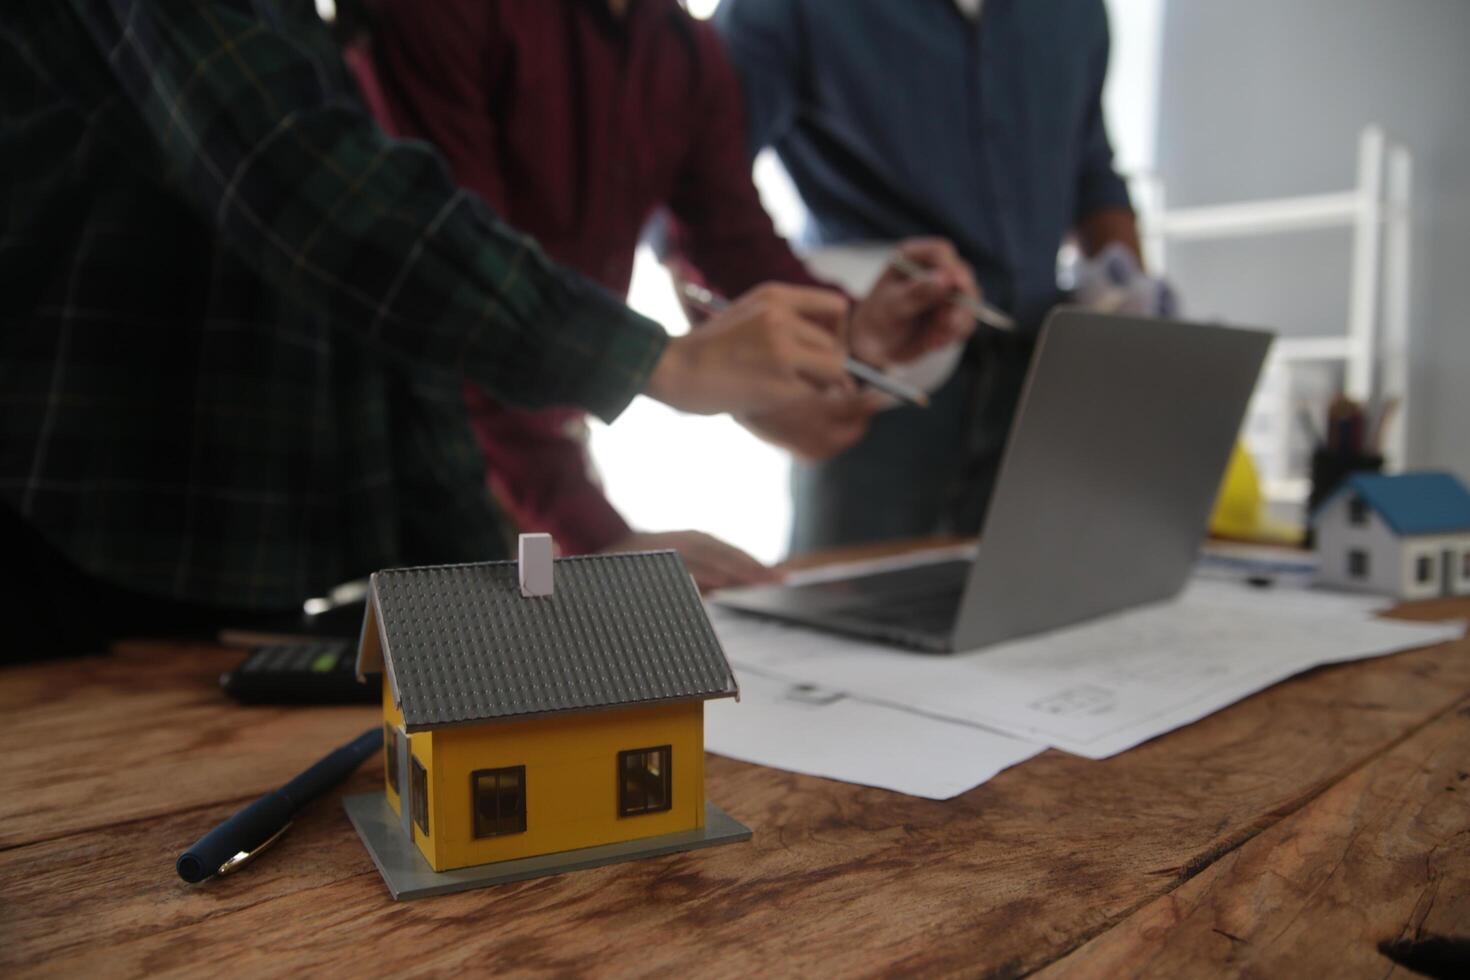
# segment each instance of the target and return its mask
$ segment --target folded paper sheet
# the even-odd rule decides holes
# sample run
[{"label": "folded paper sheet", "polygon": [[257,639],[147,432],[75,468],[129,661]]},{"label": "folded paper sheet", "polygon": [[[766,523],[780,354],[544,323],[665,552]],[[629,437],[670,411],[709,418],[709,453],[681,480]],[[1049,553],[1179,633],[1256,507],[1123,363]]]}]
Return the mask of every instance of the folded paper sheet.
[{"label": "folded paper sheet", "polygon": [[799,628],[766,624],[767,630],[753,634],[733,612],[714,610],[715,623],[732,664],[798,683],[815,684],[880,704],[973,725],[1092,758],[1104,758],[1201,718],[1299,672],[1328,663],[1367,658],[1462,637],[1464,623],[1411,623],[1378,618],[1373,612],[1386,604],[1382,599],[1295,589],[1259,589],[1227,582],[1195,580],[1179,598],[969,654],[942,656],[919,654]]},{"label": "folded paper sheet", "polygon": [[[706,705],[705,737],[707,750],[747,762],[934,799],[947,799],[964,792],[1042,751],[1043,746],[1021,741],[984,729],[844,696],[840,692],[806,684],[795,684],[748,670],[740,670],[741,701],[714,701]],[[735,637],[747,623],[731,621],[720,634]],[[756,623],[756,634],[766,626]]]}]

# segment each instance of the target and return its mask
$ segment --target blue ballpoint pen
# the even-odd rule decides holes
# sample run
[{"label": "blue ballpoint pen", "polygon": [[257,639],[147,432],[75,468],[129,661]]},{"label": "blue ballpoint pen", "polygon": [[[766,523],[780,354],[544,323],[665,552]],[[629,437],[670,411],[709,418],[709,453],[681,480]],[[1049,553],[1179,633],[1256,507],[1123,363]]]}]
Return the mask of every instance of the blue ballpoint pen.
[{"label": "blue ballpoint pen", "polygon": [[366,759],[382,748],[383,728],[375,727],[352,741],[338,748],[278,789],[268,793],[239,811],[198,841],[177,860],[176,869],[182,880],[192,883],[238,870],[281,836],[289,826],[297,811],[348,777]]}]

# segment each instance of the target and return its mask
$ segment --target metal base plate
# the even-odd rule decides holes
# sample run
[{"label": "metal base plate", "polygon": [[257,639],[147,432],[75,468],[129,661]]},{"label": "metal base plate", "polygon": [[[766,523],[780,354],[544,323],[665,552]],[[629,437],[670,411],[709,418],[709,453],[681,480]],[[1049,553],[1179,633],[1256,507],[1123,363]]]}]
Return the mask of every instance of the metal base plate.
[{"label": "metal base plate", "polygon": [[747,840],[752,836],[752,831],[706,800],[705,827],[642,839],[439,872],[435,872],[404,833],[398,815],[391,810],[382,791],[344,797],[344,807],[395,900],[405,900],[463,891],[492,885]]}]

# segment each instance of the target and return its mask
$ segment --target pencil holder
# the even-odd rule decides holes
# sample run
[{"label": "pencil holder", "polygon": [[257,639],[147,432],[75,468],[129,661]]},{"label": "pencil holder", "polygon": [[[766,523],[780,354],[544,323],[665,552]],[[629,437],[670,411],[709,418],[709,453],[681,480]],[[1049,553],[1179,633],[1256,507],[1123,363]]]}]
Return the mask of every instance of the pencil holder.
[{"label": "pencil holder", "polygon": [[1306,510],[1306,529],[1304,541],[1305,546],[1312,547],[1314,543],[1314,533],[1311,522],[1312,517],[1319,505],[1329,497],[1348,476],[1361,472],[1381,472],[1384,461],[1382,454],[1342,452],[1319,447],[1313,452],[1310,465],[1310,487]]}]

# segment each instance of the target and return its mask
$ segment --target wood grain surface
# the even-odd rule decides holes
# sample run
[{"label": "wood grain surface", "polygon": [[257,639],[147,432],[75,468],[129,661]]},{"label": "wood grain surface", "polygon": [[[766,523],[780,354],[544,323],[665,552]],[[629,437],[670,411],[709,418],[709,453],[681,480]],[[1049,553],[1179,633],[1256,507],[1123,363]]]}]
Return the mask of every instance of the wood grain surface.
[{"label": "wood grain surface", "polygon": [[[1051,751],[952,801],[936,802],[708,757],[708,795],[756,832],[752,842],[410,903],[393,904],[334,796],[310,808],[277,846],[240,875],[189,887],[172,872],[177,853],[232,811],[376,721],[372,709],[244,709],[219,696],[216,677],[240,656],[204,647],[134,643],[109,656],[0,671],[0,701],[14,748],[0,759],[0,975],[281,975],[330,970],[359,974],[828,975],[1220,974],[1383,976],[1395,968],[1377,947],[1396,938],[1470,936],[1470,643],[1464,642],[1309,672],[1179,731],[1099,763]],[[1470,601],[1410,607],[1420,619],[1470,615]],[[347,793],[374,787],[382,770],[373,762],[348,782]]]},{"label": "wood grain surface", "polygon": [[1107,975],[1178,977],[1208,964],[1217,972],[1248,972],[1262,976],[1303,976],[1330,962],[1334,974],[1383,975],[1389,972],[1379,946],[1464,935],[1470,919],[1470,700],[1464,700],[1377,758],[1371,760],[1302,808],[1043,972],[1047,978]]}]

